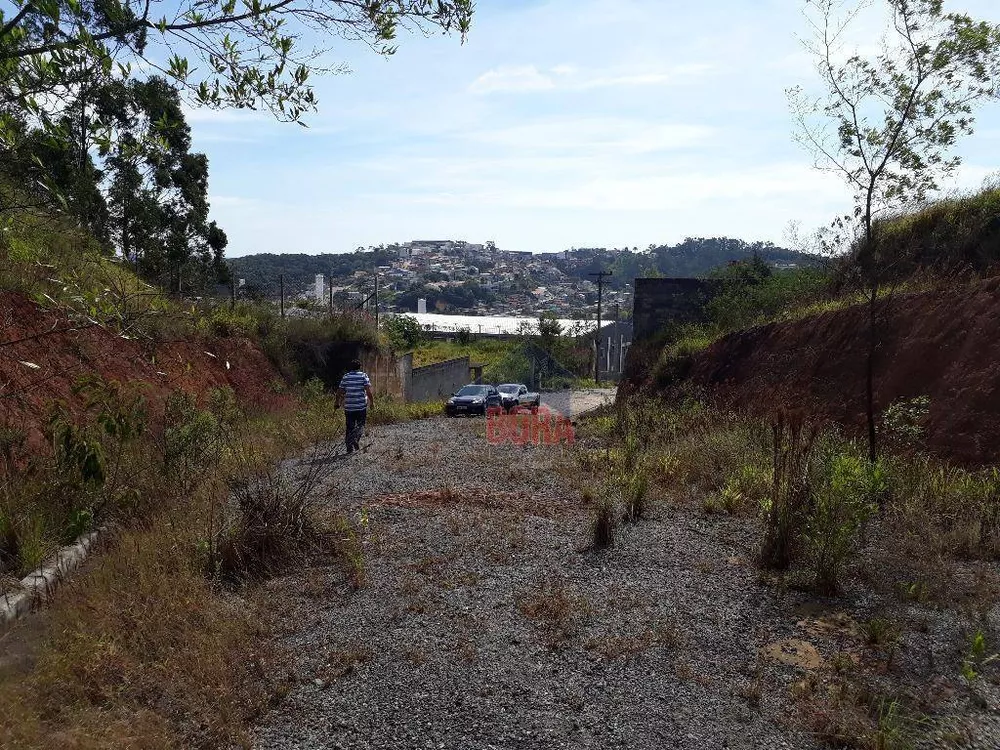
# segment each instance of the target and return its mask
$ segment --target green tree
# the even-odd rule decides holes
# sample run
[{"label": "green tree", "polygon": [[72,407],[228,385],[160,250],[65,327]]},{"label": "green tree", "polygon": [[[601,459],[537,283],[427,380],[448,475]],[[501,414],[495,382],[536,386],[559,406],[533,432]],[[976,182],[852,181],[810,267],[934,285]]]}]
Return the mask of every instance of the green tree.
[{"label": "green tree", "polygon": [[555,353],[556,346],[563,332],[563,327],[552,313],[542,313],[539,318],[538,325],[538,330],[540,345],[547,352],[551,354]]},{"label": "green tree", "polygon": [[922,200],[938,188],[939,180],[953,171],[960,161],[949,152],[960,136],[972,134],[974,105],[996,95],[996,83],[1000,77],[1000,27],[959,14],[944,12],[942,0],[883,0],[877,5],[886,9],[891,19],[886,37],[875,55],[843,54],[852,25],[863,6],[835,0],[806,0],[807,15],[813,34],[807,45],[816,62],[824,93],[817,98],[798,87],[788,92],[797,125],[796,137],[815,157],[819,166],[839,174],[854,192],[854,211],[835,222],[836,228],[852,239],[868,298],[868,343],[865,392],[870,462],[877,456],[874,402],[874,373],[878,339],[878,305],[888,259],[879,256],[877,218]]},{"label": "green tree", "polygon": [[[297,120],[317,103],[308,78],[313,71],[344,72],[343,65],[324,68],[317,64],[335,40],[348,39],[368,43],[379,55],[393,55],[397,33],[401,28],[457,30],[465,37],[472,18],[472,0],[248,0],[237,4],[236,0],[103,0],[94,3],[77,0],[11,0],[17,11],[0,19],[0,80],[11,80],[16,95],[28,98],[72,82],[72,71],[95,70],[107,74],[131,74],[130,64],[137,59],[168,76],[173,84],[189,91],[199,103],[210,106],[265,107],[282,119]],[[315,45],[304,49],[303,39],[317,40]]]},{"label": "green tree", "polygon": [[[333,46],[345,40],[364,43],[382,56],[395,53],[398,31],[458,31],[464,39],[471,22],[473,0],[206,0],[9,0],[0,12],[0,178],[0,214],[36,205],[74,211],[80,201],[37,158],[29,137],[36,132],[51,143],[75,144],[80,155],[95,149],[106,155],[122,132],[94,112],[96,97],[109,86],[156,71],[193,104],[215,108],[231,107],[269,110],[278,120],[298,122],[318,105],[311,85],[314,74],[347,72],[347,66],[328,60]],[[13,190],[9,183],[25,173],[28,177]]]},{"label": "green tree", "polygon": [[398,352],[404,352],[417,348],[426,338],[426,333],[416,319],[406,315],[394,315],[386,319],[381,327],[386,335],[392,348]]},{"label": "green tree", "polygon": [[208,161],[204,155],[190,152],[191,136],[182,111],[179,93],[162,77],[152,77],[145,81],[116,82],[108,86],[96,103],[96,114],[121,132],[107,156],[108,197],[112,238],[123,257],[134,263],[140,274],[177,292],[192,284],[200,286],[221,275],[224,268],[222,258],[227,239],[221,228],[209,219],[208,188]]}]

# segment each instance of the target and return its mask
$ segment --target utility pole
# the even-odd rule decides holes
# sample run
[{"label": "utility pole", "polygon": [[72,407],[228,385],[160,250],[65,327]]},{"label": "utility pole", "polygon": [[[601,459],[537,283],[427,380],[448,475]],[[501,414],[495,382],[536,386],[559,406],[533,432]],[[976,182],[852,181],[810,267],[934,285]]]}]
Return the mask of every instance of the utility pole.
[{"label": "utility pole", "polygon": [[[615,318],[614,341],[614,346],[617,351],[617,361],[614,368],[618,376],[621,377],[621,369],[620,365],[621,357],[621,339],[619,331],[620,319],[620,302],[615,302]],[[609,363],[610,361],[610,350],[609,352]]]},{"label": "utility pole", "polygon": [[595,333],[595,382],[600,384],[600,345],[602,314],[603,288],[604,278],[613,275],[611,272],[602,271],[588,274],[588,275],[597,277],[598,289],[599,287],[597,310],[597,329]]},{"label": "utility pole", "polygon": [[374,304],[375,326],[377,332],[379,325],[379,279],[377,267],[374,272],[375,283],[374,290]]}]

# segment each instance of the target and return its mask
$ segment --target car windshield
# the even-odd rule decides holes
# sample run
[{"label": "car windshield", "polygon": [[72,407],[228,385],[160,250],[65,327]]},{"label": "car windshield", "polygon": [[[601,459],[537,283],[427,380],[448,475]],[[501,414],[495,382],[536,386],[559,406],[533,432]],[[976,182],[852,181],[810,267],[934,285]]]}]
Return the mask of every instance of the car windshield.
[{"label": "car windshield", "polygon": [[459,396],[480,396],[484,394],[486,390],[485,386],[468,385],[460,389],[457,394]]},{"label": "car windshield", "polygon": [[504,384],[499,386],[498,385],[498,390],[503,393],[514,393],[516,394],[519,390],[519,385],[515,384]]}]

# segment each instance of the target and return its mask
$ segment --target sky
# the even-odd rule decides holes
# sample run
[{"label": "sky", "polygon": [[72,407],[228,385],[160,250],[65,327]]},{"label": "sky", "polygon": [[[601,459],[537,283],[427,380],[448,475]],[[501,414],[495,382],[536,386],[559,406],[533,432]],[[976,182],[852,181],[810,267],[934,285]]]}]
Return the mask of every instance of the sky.
[{"label": "sky", "polygon": [[[362,45],[342,41],[328,61],[348,63],[351,73],[316,79],[319,111],[305,117],[309,127],[280,123],[258,112],[189,110],[195,148],[209,155],[211,213],[229,235],[227,254],[349,252],[358,247],[426,239],[494,240],[501,249],[553,252],[575,247],[640,247],[676,243],[687,237],[725,236],[787,244],[790,221],[808,231],[851,209],[851,194],[839,179],[814,167],[813,158],[795,143],[785,89],[798,84],[814,89],[819,81],[800,40],[808,32],[800,0],[479,0],[466,43],[455,36],[400,35],[398,53],[384,59]],[[964,163],[949,189],[973,189],[999,169],[1000,105],[990,103],[977,113],[976,133],[956,149]],[[992,0],[950,0],[945,7],[1000,23],[1000,4]],[[859,44],[874,46],[879,32],[861,26]]]}]

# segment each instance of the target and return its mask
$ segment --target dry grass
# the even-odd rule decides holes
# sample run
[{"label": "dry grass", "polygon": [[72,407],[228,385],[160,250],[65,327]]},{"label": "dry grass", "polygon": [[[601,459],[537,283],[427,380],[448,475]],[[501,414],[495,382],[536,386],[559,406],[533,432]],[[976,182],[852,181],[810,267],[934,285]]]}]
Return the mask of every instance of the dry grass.
[{"label": "dry grass", "polygon": [[353,646],[353,647],[329,650],[324,656],[323,662],[316,674],[316,678],[320,679],[327,684],[338,680],[355,671],[359,665],[369,662],[372,657],[371,650],[365,646]]},{"label": "dry grass", "polygon": [[528,591],[518,600],[518,608],[521,613],[539,627],[544,643],[551,648],[556,648],[577,633],[582,625],[593,612],[593,608],[590,603],[584,596],[569,589],[563,581],[553,583],[547,583],[542,587]]},{"label": "dry grass", "polygon": [[[235,524],[247,532],[256,526],[252,503],[230,502],[230,487],[256,478],[266,497],[294,512],[284,517],[293,541],[315,526],[318,540],[343,563],[356,586],[365,583],[360,529],[350,522],[334,528],[339,538],[314,520],[304,495],[295,496],[321,468],[322,460],[289,485],[267,479],[276,460],[330,435],[336,428],[327,404],[319,403],[281,415],[252,417],[230,440],[221,441],[194,473],[198,481],[163,474],[154,445],[146,444],[129,456],[149,479],[138,483],[139,496],[120,533],[60,592],[42,618],[51,623],[46,636],[32,648],[36,659],[25,675],[0,675],[0,747],[35,748],[205,747],[248,747],[250,724],[271,699],[288,688],[275,678],[278,656],[266,643],[268,622],[254,588],[242,588],[239,596],[223,585],[217,550]],[[282,563],[273,546],[263,558],[248,544],[231,564],[236,571],[251,560],[261,576]],[[308,548],[295,543],[295,561]],[[252,450],[240,441],[239,434],[252,438]]]},{"label": "dry grass", "polygon": [[897,699],[882,694],[854,675],[812,675],[796,683],[793,689],[793,695],[797,703],[797,722],[806,728],[825,746],[861,750],[908,750],[913,747],[913,737],[926,729],[926,717],[906,713]]},{"label": "dry grass", "polygon": [[424,650],[419,647],[409,647],[404,652],[404,657],[414,666],[420,666],[427,662],[428,657]]},{"label": "dry grass", "polygon": [[606,659],[627,658],[655,647],[676,648],[682,641],[673,623],[666,621],[657,621],[641,627],[633,632],[610,633],[589,639],[583,644],[585,648],[596,652]]},{"label": "dry grass", "polygon": [[49,612],[51,637],[27,678],[0,682],[0,704],[14,708],[0,717],[0,746],[26,748],[74,747],[94,748],[246,745],[248,724],[266,704],[276,655],[262,645],[267,622],[252,603],[222,594],[205,579],[168,522],[157,522],[151,528],[124,533],[114,549],[106,551],[88,573],[62,591],[56,605]]},{"label": "dry grass", "polygon": [[[645,466],[656,493],[675,502],[744,518],[756,532],[756,546],[765,548],[764,563],[788,570],[777,577],[761,572],[765,585],[813,590],[836,596],[842,580],[856,595],[860,586],[889,613],[904,599],[909,608],[946,607],[968,622],[972,633],[1000,596],[1000,579],[994,567],[1000,556],[1000,470],[966,471],[919,454],[889,455],[869,466],[857,444],[840,435],[834,426],[816,423],[801,412],[770,430],[760,420],[722,412],[691,401],[666,404],[649,399],[622,406],[613,426],[608,415],[593,431],[609,441],[599,449],[592,448],[580,460],[582,470],[620,472],[635,466]],[[904,644],[900,619],[870,615],[850,632],[836,636],[849,642],[827,643],[835,654],[797,682],[793,691],[795,707],[788,720],[797,730],[805,730],[829,746],[886,750],[911,747],[911,739],[925,729],[921,712],[933,710],[933,699],[916,697],[906,685],[923,678],[912,671],[912,654],[905,660],[897,658]],[[604,655],[628,654],[649,646],[649,635],[640,630],[633,633],[612,633],[587,642]],[[733,690],[752,706],[758,706],[767,687],[761,670]],[[688,662],[679,661],[675,667],[677,679],[703,681]],[[931,611],[922,622],[917,618],[906,625],[925,632],[934,625]],[[697,558],[695,567],[706,574],[714,566]],[[955,652],[971,650],[967,643],[954,642]]]}]

